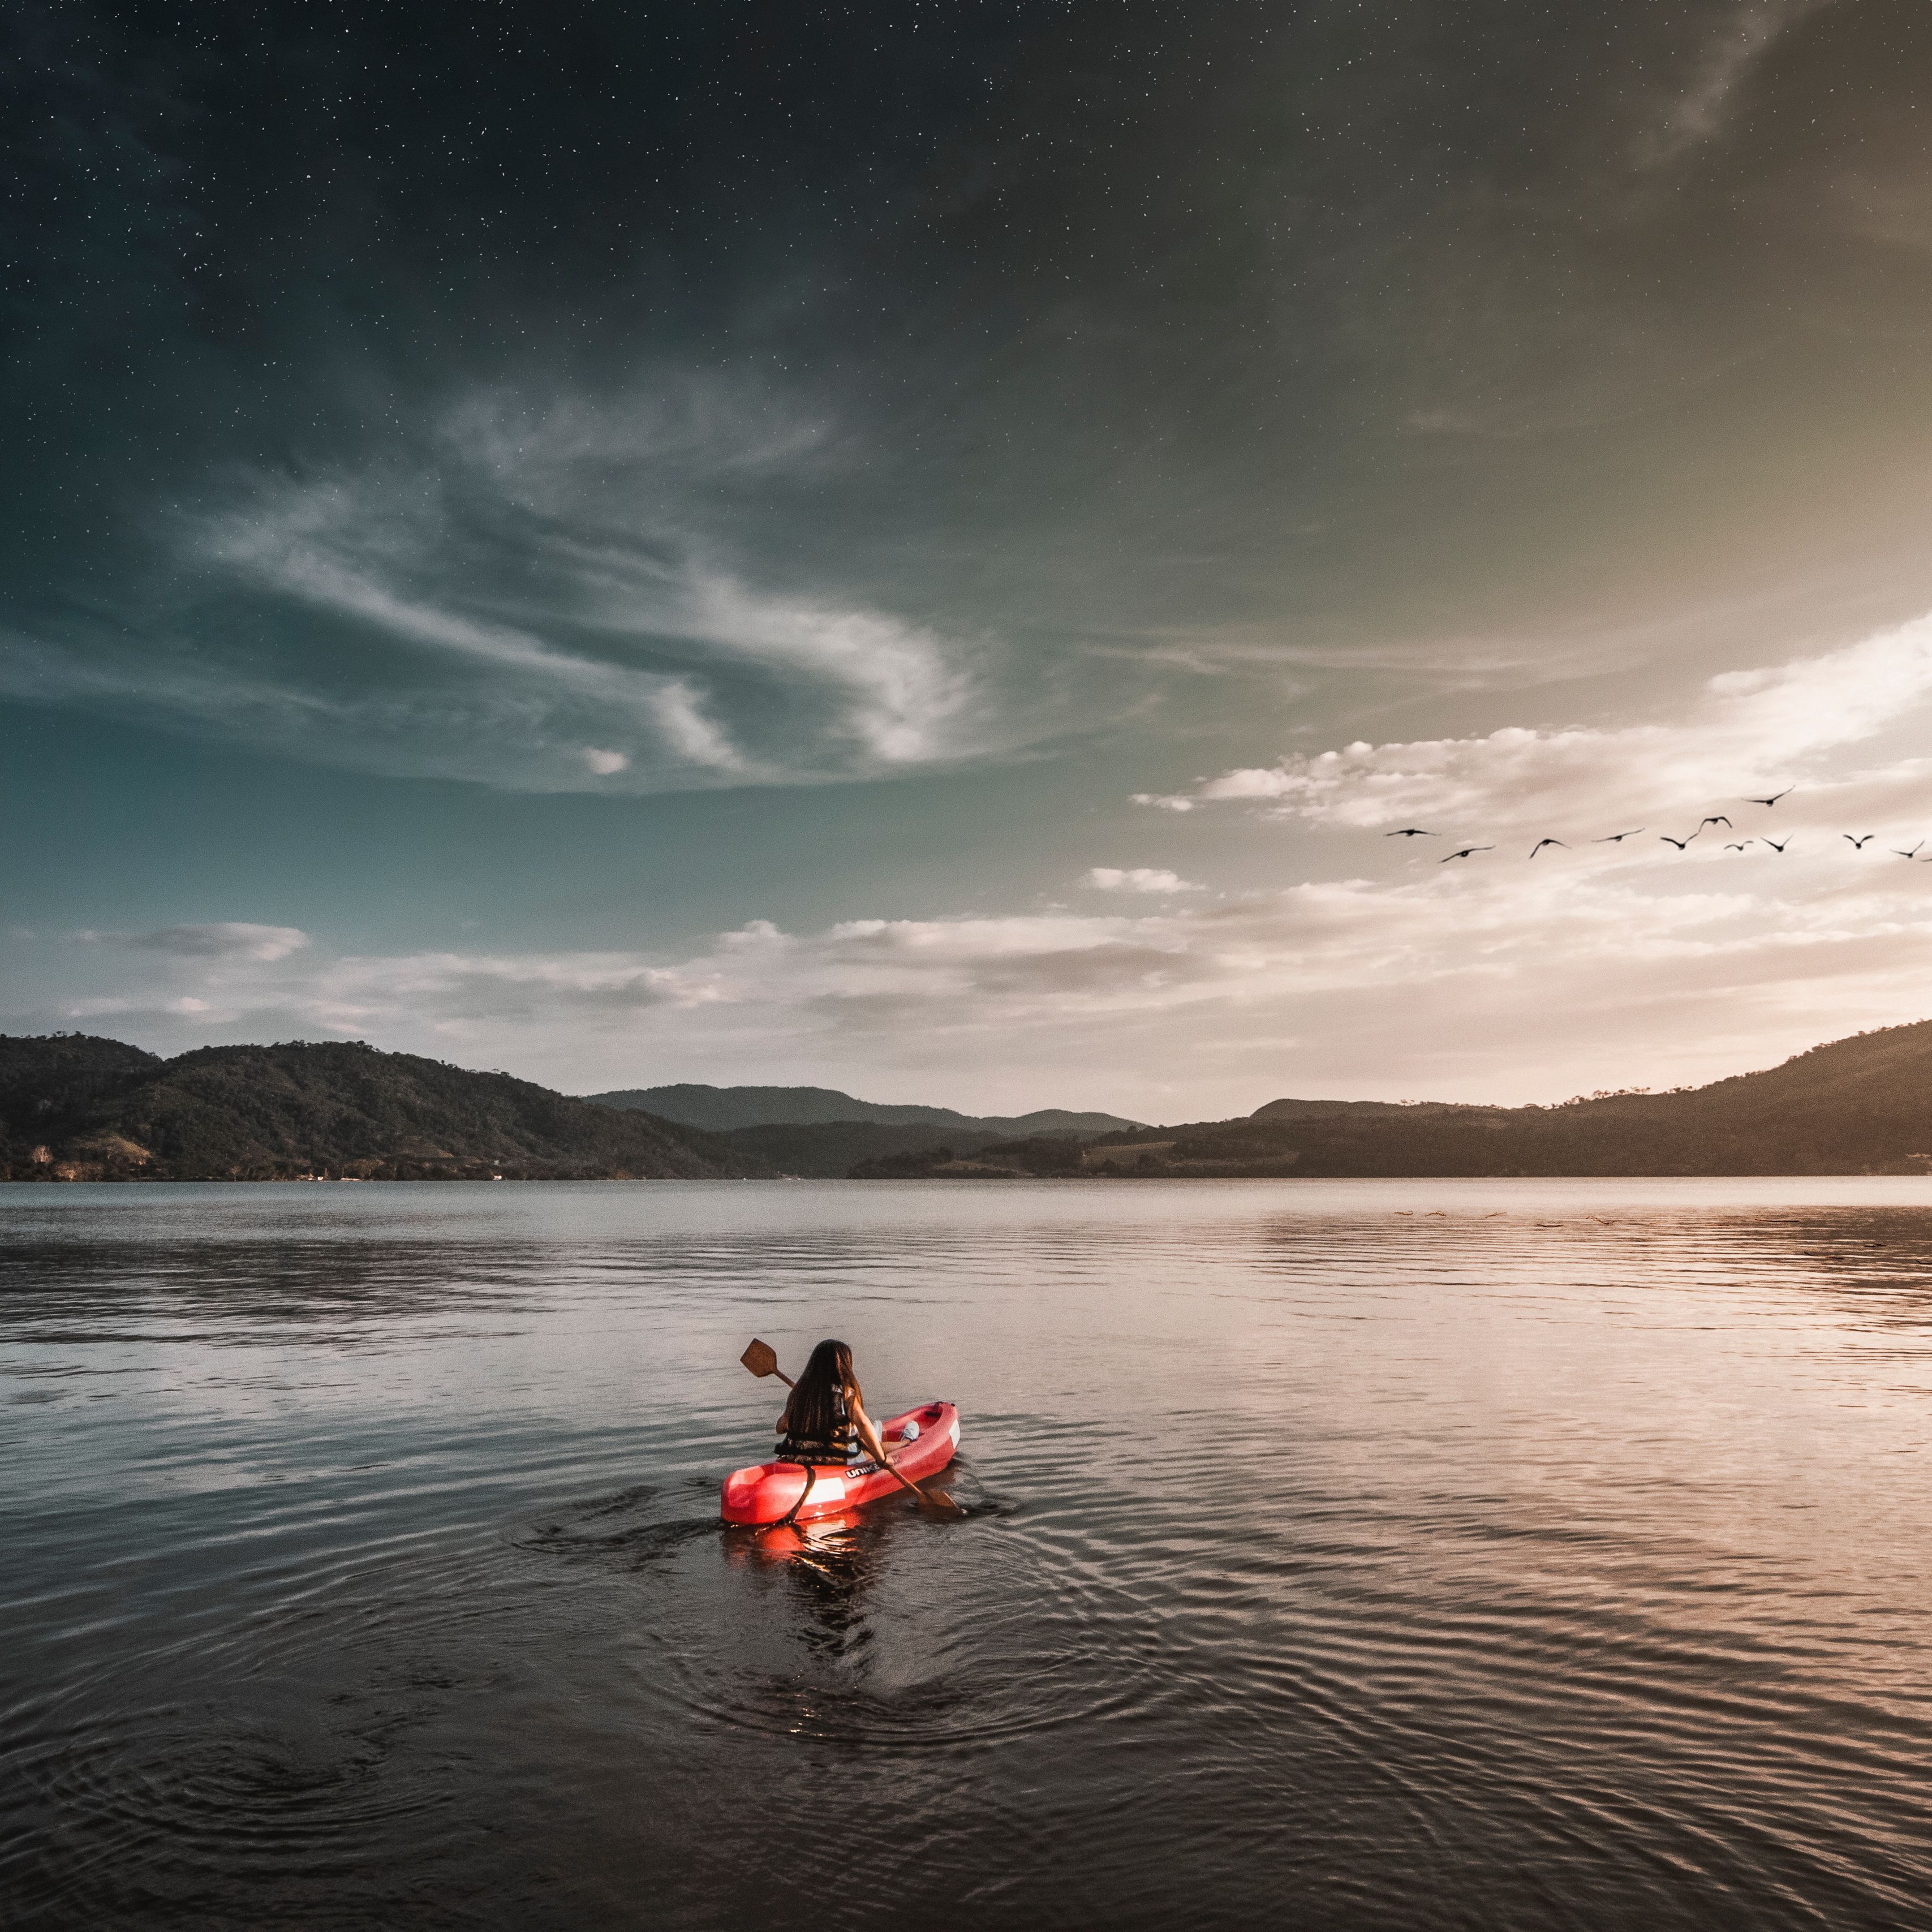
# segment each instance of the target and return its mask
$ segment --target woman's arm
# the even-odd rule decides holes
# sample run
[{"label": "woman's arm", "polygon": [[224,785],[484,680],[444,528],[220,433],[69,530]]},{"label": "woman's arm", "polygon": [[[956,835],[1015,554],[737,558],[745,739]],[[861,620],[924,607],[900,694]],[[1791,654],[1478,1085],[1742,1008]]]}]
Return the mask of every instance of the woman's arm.
[{"label": "woman's arm", "polygon": [[861,1444],[877,1462],[884,1464],[892,1460],[876,1426],[866,1414],[857,1398],[849,1392],[847,1397],[848,1410]]}]

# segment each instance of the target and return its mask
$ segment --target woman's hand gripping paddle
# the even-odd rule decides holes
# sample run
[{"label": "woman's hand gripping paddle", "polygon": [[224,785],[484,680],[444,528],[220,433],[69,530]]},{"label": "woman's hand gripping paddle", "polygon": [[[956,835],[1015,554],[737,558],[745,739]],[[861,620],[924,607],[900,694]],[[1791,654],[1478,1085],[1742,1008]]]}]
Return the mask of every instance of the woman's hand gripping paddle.
[{"label": "woman's hand gripping paddle", "polygon": [[[741,1357],[741,1364],[755,1376],[764,1378],[775,1375],[790,1388],[796,1384],[778,1368],[776,1352],[762,1340],[754,1337]],[[902,1472],[887,1458],[880,1464],[929,1511],[957,1516],[965,1514],[961,1506],[950,1497],[938,1493],[928,1493]]]}]

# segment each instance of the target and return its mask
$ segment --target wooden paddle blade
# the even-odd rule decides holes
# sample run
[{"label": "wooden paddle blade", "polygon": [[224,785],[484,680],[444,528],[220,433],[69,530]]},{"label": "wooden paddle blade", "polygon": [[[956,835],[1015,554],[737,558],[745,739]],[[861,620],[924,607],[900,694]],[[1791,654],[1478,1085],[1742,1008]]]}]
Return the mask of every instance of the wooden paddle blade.
[{"label": "wooden paddle blade", "polygon": [[740,1358],[742,1364],[755,1376],[765,1378],[778,1372],[778,1358],[775,1351],[760,1340],[754,1338]]}]

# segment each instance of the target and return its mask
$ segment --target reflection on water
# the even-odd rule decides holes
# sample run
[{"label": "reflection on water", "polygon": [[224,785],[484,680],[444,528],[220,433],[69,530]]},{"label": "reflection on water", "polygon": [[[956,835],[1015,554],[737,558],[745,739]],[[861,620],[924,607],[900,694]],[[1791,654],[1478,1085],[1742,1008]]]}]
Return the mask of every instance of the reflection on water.
[{"label": "reflection on water", "polygon": [[[842,1925],[1714,1927],[1932,1925],[1924,1780],[1932,1752],[1932,1184],[1888,1180],[1693,1182],[46,1188],[0,1189],[0,1503],[8,1646],[0,1656],[0,1892],[8,1925],[739,1926],[836,1895]],[[726,1530],[715,1516],[722,1473],[763,1453],[778,1403],[736,1364],[754,1331],[794,1365],[824,1333],[851,1339],[875,1413],[947,1396],[965,1417],[956,1521],[898,1501],[799,1529]]]}]

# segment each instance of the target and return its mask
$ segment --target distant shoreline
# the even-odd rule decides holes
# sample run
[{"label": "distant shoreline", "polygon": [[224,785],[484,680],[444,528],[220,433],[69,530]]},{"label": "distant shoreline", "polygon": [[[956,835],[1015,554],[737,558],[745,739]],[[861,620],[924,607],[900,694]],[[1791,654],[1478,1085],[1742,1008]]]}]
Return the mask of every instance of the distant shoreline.
[{"label": "distant shoreline", "polygon": [[[1117,1117],[1048,1109],[1010,1120],[896,1107],[872,1110],[938,1118],[770,1120],[722,1127],[565,1095],[514,1078],[348,1042],[198,1048],[166,1060],[124,1043],[81,1034],[0,1038],[0,1177],[33,1184],[130,1180],[322,1182],[676,1179],[1564,1179],[1922,1175],[1932,1172],[1932,1022],[1918,1022],[1832,1041],[1767,1069],[1690,1089],[1602,1090],[1547,1106],[1276,1099],[1237,1119],[1092,1130]],[[829,1089],[615,1089],[606,1100],[652,1100],[722,1120],[794,1106],[823,1112],[871,1106]],[[995,1130],[1033,1123],[1018,1138]]]},{"label": "distant shoreline", "polygon": [[1197,1174],[1167,1172],[1031,1174],[1018,1172],[877,1176],[772,1174],[705,1175],[596,1175],[571,1174],[310,1176],[284,1175],[77,1175],[0,1178],[0,1188],[47,1190],[82,1186],[162,1186],[354,1185],[439,1186],[502,1184],[591,1185],[672,1184],[698,1186],[871,1184],[877,1181],[939,1183],[951,1186],[988,1184],[1068,1182],[1209,1184],[1280,1183],[1311,1186],[1336,1182],[1423,1183],[1932,1179],[1932,1168],[1745,1169],[1736,1168],[1526,1174],[1520,1172]]}]

